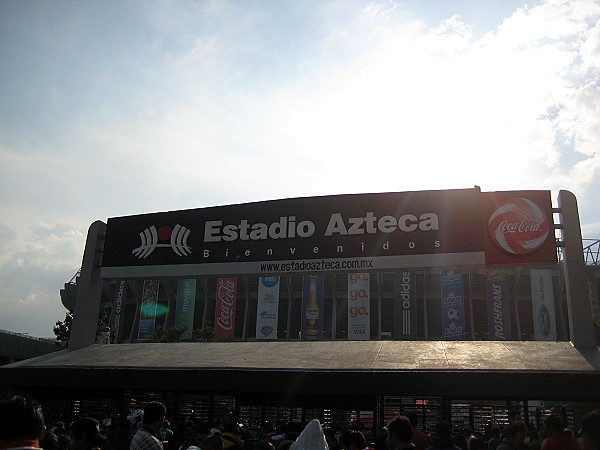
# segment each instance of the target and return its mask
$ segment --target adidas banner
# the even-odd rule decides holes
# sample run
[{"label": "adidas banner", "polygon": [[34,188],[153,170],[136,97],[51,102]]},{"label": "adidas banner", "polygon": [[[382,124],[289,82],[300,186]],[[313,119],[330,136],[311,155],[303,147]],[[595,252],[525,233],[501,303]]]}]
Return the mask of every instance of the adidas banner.
[{"label": "adidas banner", "polygon": [[412,271],[394,272],[394,290],[395,294],[394,313],[395,318],[394,323],[395,324],[394,335],[395,339],[413,340],[417,338],[417,312],[415,272]]},{"label": "adidas banner", "polygon": [[109,326],[113,332],[116,338],[116,342],[118,343],[122,337],[123,321],[126,299],[126,292],[127,288],[125,280],[121,280],[116,283],[112,306],[111,309],[111,315],[109,321]]}]

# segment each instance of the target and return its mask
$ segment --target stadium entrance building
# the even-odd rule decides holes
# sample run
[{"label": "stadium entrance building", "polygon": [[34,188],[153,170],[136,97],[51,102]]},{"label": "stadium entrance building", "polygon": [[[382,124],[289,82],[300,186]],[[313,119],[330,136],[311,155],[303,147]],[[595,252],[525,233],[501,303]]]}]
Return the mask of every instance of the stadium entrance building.
[{"label": "stadium entrance building", "polygon": [[[208,420],[238,420],[257,426],[262,420],[303,422],[313,418],[332,423],[358,422],[377,427],[399,412],[418,411],[426,431],[440,418],[482,431],[486,426],[506,423],[508,409],[519,409],[527,421],[537,425],[556,406],[571,425],[576,425],[584,413],[600,403],[598,272],[584,262],[576,198],[563,190],[554,209],[548,191],[482,192],[478,189],[331,196],[290,199],[114,218],[90,226],[80,276],[62,292],[64,306],[75,311],[69,350],[0,368],[4,393],[27,391],[58,408],[78,411],[127,412],[154,398],[164,401],[170,410]],[[111,339],[97,331],[99,310],[108,312]],[[179,343],[155,342],[166,335],[177,336]],[[217,341],[200,343],[210,335]]]}]

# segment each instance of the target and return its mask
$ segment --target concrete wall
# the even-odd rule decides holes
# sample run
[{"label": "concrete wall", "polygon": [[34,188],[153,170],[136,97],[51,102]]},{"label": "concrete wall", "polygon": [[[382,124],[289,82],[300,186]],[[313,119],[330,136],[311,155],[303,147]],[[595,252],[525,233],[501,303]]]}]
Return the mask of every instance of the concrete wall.
[{"label": "concrete wall", "polygon": [[8,364],[13,362],[27,359],[53,352],[59,350],[53,340],[30,337],[20,334],[10,332],[4,330],[0,330],[0,365]]}]

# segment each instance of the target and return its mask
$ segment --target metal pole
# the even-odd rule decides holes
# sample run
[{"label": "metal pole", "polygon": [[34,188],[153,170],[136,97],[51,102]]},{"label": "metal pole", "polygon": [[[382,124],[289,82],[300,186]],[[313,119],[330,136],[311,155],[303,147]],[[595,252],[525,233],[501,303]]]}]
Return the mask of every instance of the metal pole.
[{"label": "metal pole", "polygon": [[424,324],[424,338],[426,341],[429,340],[428,331],[428,315],[427,300],[428,302],[427,295],[427,272],[425,269],[423,272],[423,302]]},{"label": "metal pole", "polygon": [[520,341],[522,340],[521,327],[519,308],[518,301],[518,289],[521,276],[523,268],[519,266],[516,268],[515,283],[515,289],[514,300],[515,308],[514,308],[516,320],[517,328],[517,340]]},{"label": "metal pole", "polygon": [[337,309],[336,286],[336,275],[335,272],[332,276],[332,302],[333,306],[332,313],[332,340],[336,340],[337,334]]},{"label": "metal pole", "polygon": [[471,327],[471,339],[475,341],[475,326],[473,308],[473,303],[472,298],[473,300],[474,280],[474,276],[473,269],[469,269],[469,287],[468,294],[469,308]]},{"label": "metal pole", "polygon": [[242,340],[245,341],[247,337],[247,328],[248,312],[250,300],[249,287],[249,282],[248,277],[244,277],[245,297],[245,305],[243,325]]},{"label": "metal pole", "polygon": [[382,291],[381,286],[382,282],[381,279],[383,274],[379,272],[377,272],[376,280],[377,282],[377,291],[378,313],[378,340],[381,340],[381,327],[382,315],[381,311],[382,303]]},{"label": "metal pole", "polygon": [[292,305],[292,299],[293,295],[292,288],[292,281],[291,276],[287,276],[288,294],[288,306],[287,323],[287,327],[286,340],[289,341],[290,339],[291,331],[291,327]]}]

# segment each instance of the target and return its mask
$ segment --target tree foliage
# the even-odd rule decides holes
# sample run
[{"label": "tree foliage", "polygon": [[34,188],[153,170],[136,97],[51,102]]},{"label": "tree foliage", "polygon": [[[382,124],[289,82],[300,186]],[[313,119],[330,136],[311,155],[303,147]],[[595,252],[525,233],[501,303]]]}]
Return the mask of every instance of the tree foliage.
[{"label": "tree foliage", "polygon": [[73,317],[73,313],[69,310],[66,314],[64,321],[57,321],[53,329],[56,338],[55,343],[60,350],[68,348]]},{"label": "tree foliage", "polygon": [[[70,339],[71,330],[73,318],[73,311],[67,311],[64,321],[57,321],[53,329],[55,336],[55,343],[60,350],[68,348],[68,344]],[[98,327],[107,326],[109,319],[107,312],[102,308],[99,313],[98,322]]]},{"label": "tree foliage", "polygon": [[187,325],[183,324],[178,327],[173,326],[165,328],[158,326],[153,335],[153,341],[162,343],[171,342],[180,342],[184,341],[199,342],[213,342],[216,340],[214,327],[210,323],[206,321],[201,328],[193,329],[191,339],[185,339],[184,336],[189,329]]}]

